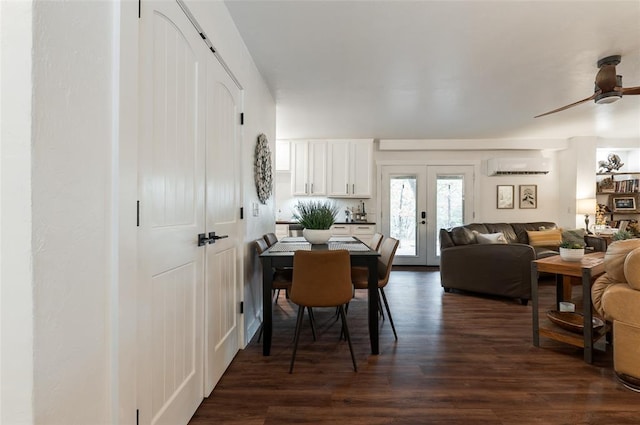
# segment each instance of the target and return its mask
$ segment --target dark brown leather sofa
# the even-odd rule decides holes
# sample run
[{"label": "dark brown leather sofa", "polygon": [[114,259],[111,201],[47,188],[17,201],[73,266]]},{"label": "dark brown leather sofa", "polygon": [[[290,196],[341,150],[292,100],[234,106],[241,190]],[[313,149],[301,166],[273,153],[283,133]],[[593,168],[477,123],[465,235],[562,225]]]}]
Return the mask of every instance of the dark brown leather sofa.
[{"label": "dark brown leather sofa", "polygon": [[[475,223],[448,229],[440,229],[441,258],[440,263],[441,284],[445,291],[450,293],[452,289],[519,299],[524,306],[531,298],[531,260],[559,254],[555,250],[543,247],[530,247],[527,231],[536,231],[542,229],[554,229],[558,227],[552,222],[534,222],[532,223]],[[503,233],[508,243],[494,244],[477,244],[474,230],[483,234]]]}]

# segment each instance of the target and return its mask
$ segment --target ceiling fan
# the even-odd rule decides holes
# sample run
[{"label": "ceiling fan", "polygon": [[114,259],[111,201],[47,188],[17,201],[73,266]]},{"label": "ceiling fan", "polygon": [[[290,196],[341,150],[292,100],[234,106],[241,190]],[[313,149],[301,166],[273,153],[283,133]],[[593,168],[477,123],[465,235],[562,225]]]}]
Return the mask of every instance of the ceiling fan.
[{"label": "ceiling fan", "polygon": [[576,102],[545,113],[535,116],[536,118],[562,111],[593,99],[598,104],[612,103],[620,99],[624,95],[640,95],[640,86],[624,88],[622,86],[622,76],[616,74],[616,66],[621,62],[621,55],[614,55],[601,59],[596,63],[599,69],[595,79],[595,86],[593,95],[589,97]]}]

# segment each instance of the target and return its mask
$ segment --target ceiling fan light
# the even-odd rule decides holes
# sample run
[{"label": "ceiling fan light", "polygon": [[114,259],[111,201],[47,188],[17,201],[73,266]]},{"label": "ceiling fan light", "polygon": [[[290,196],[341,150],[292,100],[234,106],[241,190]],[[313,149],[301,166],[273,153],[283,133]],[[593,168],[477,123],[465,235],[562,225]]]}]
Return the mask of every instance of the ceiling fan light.
[{"label": "ceiling fan light", "polygon": [[622,97],[622,93],[615,91],[610,91],[612,92],[602,93],[600,94],[595,97],[595,103],[598,104],[607,104],[612,103],[618,100]]}]

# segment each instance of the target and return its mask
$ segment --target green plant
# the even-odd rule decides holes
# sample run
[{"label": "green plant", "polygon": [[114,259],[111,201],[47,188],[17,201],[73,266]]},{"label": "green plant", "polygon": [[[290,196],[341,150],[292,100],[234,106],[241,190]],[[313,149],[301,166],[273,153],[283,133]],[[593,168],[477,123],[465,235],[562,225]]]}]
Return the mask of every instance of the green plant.
[{"label": "green plant", "polygon": [[565,241],[558,245],[562,248],[569,249],[584,249],[585,245],[583,244],[569,241]]},{"label": "green plant", "polygon": [[634,237],[632,233],[626,230],[622,230],[617,232],[612,236],[612,240],[616,241],[621,240],[631,239]]},{"label": "green plant", "polygon": [[297,211],[294,216],[302,227],[308,229],[317,229],[322,230],[329,229],[334,223],[339,209],[332,202],[326,201],[299,201],[296,206]]}]

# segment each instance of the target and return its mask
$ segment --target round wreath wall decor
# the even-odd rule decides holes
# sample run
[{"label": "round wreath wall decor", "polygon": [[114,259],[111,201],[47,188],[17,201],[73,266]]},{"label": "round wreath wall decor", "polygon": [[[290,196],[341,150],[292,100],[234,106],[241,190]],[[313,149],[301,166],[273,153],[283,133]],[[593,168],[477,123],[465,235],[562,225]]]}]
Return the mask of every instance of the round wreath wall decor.
[{"label": "round wreath wall decor", "polygon": [[255,180],[258,197],[262,204],[266,204],[266,202],[272,194],[273,183],[272,170],[271,153],[269,147],[267,137],[263,134],[259,134],[255,154]]}]

